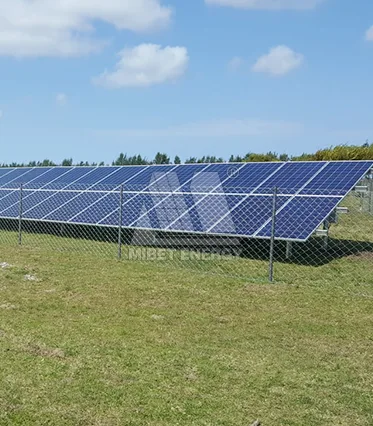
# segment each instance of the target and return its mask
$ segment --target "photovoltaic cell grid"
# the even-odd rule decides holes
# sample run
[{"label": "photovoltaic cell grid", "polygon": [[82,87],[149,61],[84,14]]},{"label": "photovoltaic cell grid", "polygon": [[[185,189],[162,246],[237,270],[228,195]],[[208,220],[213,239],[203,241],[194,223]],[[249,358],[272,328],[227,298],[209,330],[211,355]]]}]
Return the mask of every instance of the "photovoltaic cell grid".
[{"label": "photovoltaic cell grid", "polygon": [[305,241],[333,211],[341,201],[373,166],[373,161],[352,161],[347,162],[308,162],[176,165],[107,167],[72,167],[6,168],[0,169],[0,218],[15,218],[19,216],[20,187],[22,183],[23,219],[104,226],[117,226],[120,222],[120,188],[123,187],[122,226],[129,228],[263,238],[270,238],[272,223],[273,187],[279,188],[276,210],[276,239]]}]

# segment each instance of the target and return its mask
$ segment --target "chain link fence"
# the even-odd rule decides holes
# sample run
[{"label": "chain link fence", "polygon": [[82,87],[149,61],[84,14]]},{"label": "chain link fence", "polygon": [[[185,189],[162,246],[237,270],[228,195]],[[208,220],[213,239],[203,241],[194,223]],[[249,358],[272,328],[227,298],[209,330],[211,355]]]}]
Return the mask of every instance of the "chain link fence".
[{"label": "chain link fence", "polygon": [[[361,286],[373,284],[373,180],[367,177],[340,204],[338,208],[331,211],[315,233],[305,242],[286,240],[279,238],[278,219],[284,210],[286,198],[281,188],[268,188],[262,196],[253,197],[250,201],[250,209],[238,205],[232,211],[229,198],[236,194],[216,194],[206,199],[206,188],[193,189],[194,208],[189,207],[185,200],[188,194],[164,193],[157,188],[146,194],[136,187],[97,187],[93,190],[87,186],[51,189],[46,184],[31,188],[20,186],[7,189],[0,197],[0,248],[19,246],[43,252],[53,250],[98,256],[117,257],[122,262],[151,263],[156,268],[184,268],[205,273],[238,277],[253,282],[283,282],[295,285],[302,282],[316,283],[328,281],[349,282]],[[302,229],[310,220],[320,214],[318,205],[309,202],[307,208],[299,207],[299,222],[289,221],[287,234],[291,236],[294,229]],[[237,221],[247,230],[258,228],[258,222],[270,228],[268,238],[246,238],[235,235]],[[197,219],[203,222],[203,227],[207,232],[189,232]],[[186,232],[176,232],[170,229],[170,224],[179,224]],[[282,216],[281,228],[287,227],[286,216]],[[156,221],[158,229],[152,225]]]}]

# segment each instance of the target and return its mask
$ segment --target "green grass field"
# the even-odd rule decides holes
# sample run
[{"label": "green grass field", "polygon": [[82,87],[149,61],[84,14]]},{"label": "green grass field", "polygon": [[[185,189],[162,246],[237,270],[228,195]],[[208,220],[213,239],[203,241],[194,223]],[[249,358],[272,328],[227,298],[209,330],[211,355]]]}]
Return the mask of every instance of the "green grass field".
[{"label": "green grass field", "polygon": [[[369,253],[341,257],[319,266],[276,263],[277,284],[210,274],[180,267],[163,267],[157,262],[116,261],[114,245],[110,255],[102,256],[103,243],[91,242],[90,250],[82,251],[89,243],[76,241],[71,251],[67,240],[59,239],[58,246],[64,250],[53,250],[50,236],[25,236],[23,247],[16,247],[14,235],[0,231],[0,261],[11,265],[0,270],[0,425],[171,425],[248,426],[258,417],[264,425],[373,425],[373,255]],[[227,266],[253,271],[252,278],[266,278],[267,262],[240,258]],[[347,226],[356,226],[363,241],[372,241],[371,223],[358,226],[345,218]],[[213,272],[214,265],[203,265],[203,272]],[[336,226],[333,233],[344,235],[340,226]]]}]

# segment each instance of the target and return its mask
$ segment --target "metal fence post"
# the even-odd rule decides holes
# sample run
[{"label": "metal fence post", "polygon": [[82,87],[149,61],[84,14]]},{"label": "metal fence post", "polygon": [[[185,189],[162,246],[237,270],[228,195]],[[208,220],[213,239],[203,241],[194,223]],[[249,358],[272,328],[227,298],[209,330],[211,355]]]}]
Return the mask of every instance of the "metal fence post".
[{"label": "metal fence post", "polygon": [[272,213],[272,222],[271,235],[270,246],[269,267],[269,281],[272,282],[274,281],[274,248],[275,242],[276,220],[277,198],[277,194],[278,190],[276,186],[273,191]]},{"label": "metal fence post", "polygon": [[20,186],[19,203],[19,211],[18,230],[18,244],[21,245],[22,245],[22,228],[23,210],[23,185],[22,182]]},{"label": "metal fence post", "polygon": [[123,186],[122,184],[120,188],[119,213],[118,232],[118,259],[121,259],[122,257],[122,232],[123,212]]}]

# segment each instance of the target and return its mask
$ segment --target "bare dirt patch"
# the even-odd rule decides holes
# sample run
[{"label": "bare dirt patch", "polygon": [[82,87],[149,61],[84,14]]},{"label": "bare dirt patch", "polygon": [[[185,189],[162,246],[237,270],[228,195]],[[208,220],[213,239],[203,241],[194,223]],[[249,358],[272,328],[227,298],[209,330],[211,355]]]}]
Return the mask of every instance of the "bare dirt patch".
[{"label": "bare dirt patch", "polygon": [[65,354],[63,350],[59,348],[50,348],[35,344],[30,344],[25,347],[25,351],[26,351],[34,355],[43,357],[52,358],[56,358],[61,359],[65,358]]},{"label": "bare dirt patch", "polygon": [[27,273],[24,277],[25,280],[30,281],[36,282],[40,280],[34,275],[28,274]]},{"label": "bare dirt patch", "polygon": [[372,261],[373,259],[373,252],[361,252],[359,253],[348,256],[347,255],[347,259],[356,260],[363,260]]}]

